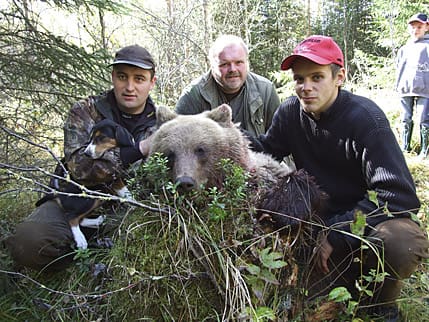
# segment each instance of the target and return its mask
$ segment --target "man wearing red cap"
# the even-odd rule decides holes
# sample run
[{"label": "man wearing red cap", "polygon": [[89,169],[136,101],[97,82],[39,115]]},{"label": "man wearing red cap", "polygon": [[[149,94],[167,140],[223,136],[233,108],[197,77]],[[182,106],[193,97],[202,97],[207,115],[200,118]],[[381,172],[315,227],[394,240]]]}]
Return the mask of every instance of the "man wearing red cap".
[{"label": "man wearing red cap", "polygon": [[[155,113],[155,106],[148,93],[154,88],[156,80],[154,59],[146,49],[137,45],[131,45],[120,49],[116,54],[114,60],[109,66],[113,66],[111,76],[113,88],[98,96],[91,96],[75,103],[71,109],[64,125],[64,147],[65,159],[63,167],[56,167],[60,170],[66,167],[72,180],[93,189],[99,185],[108,184],[114,179],[120,169],[125,170],[133,163],[143,158],[140,148],[141,143],[151,131],[156,122]],[[68,209],[64,209],[54,200],[47,200],[39,205],[24,222],[18,224],[15,234],[9,237],[6,243],[16,264],[44,271],[60,270],[66,267],[73,259],[74,239],[65,215]],[[126,136],[129,144],[106,151],[99,159],[94,159],[84,152],[88,143],[92,128],[98,123],[106,119],[111,120],[126,133],[131,134]],[[59,180],[57,189],[64,191],[62,186],[68,182],[64,180]],[[101,179],[98,173],[104,173]],[[60,176],[64,173],[56,173]]]},{"label": "man wearing red cap", "polygon": [[[315,266],[310,275],[310,282],[307,286],[311,299],[334,287],[345,286],[357,301],[360,295],[355,283],[362,283],[362,274],[368,276],[371,269],[388,272],[383,283],[377,284],[370,302],[377,304],[370,313],[384,318],[388,321],[395,321],[398,316],[398,310],[395,301],[401,291],[401,279],[409,277],[415,269],[421,258],[428,258],[428,241],[418,224],[411,219],[412,214],[416,214],[420,206],[414,183],[401,150],[384,113],[373,101],[353,94],[341,88],[345,78],[344,60],[342,51],[332,38],[323,36],[311,36],[300,43],[281,65],[282,70],[292,69],[296,95],[281,104],[267,133],[259,137],[254,145],[280,160],[287,156],[292,156],[297,168],[306,169],[329,196],[323,212],[319,214],[323,228],[315,228],[319,238],[314,248],[312,259]],[[365,243],[351,232],[351,225],[358,214],[364,215],[366,220],[363,239],[371,243],[375,248],[361,247]],[[373,249],[380,251],[377,256]]]},{"label": "man wearing red cap", "polygon": [[429,36],[424,35],[429,28],[429,23],[427,14],[419,13],[412,16],[408,21],[408,30],[410,37],[407,43],[399,49],[396,59],[396,69],[397,71],[395,87],[400,96],[400,101],[402,109],[402,123],[403,125],[401,138],[402,150],[405,152],[411,152],[411,142],[413,127],[413,116],[415,108],[421,108],[420,127],[420,150],[419,157],[423,159],[428,156],[429,148]]}]

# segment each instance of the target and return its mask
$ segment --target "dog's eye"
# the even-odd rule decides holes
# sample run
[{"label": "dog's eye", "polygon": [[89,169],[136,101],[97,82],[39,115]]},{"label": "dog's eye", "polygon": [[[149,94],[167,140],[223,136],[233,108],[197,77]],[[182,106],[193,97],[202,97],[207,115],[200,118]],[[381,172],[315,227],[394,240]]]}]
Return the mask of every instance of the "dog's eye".
[{"label": "dog's eye", "polygon": [[106,136],[104,134],[98,133],[97,134],[92,136],[90,139],[91,142],[91,140],[96,143],[101,142],[106,139]]}]

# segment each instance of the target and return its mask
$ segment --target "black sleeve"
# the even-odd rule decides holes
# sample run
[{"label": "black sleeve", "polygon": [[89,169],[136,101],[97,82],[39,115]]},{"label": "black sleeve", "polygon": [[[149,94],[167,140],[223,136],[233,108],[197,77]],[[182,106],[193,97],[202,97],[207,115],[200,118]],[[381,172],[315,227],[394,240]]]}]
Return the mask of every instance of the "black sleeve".
[{"label": "black sleeve", "polygon": [[263,152],[268,153],[278,160],[284,160],[282,159],[290,154],[290,140],[298,138],[300,136],[294,133],[294,129],[299,126],[299,102],[295,97],[291,97],[281,104],[275,113],[270,127],[265,134],[261,135],[257,138],[257,142],[262,148]]},{"label": "black sleeve", "polygon": [[124,168],[128,168],[130,164],[131,164],[143,158],[143,156],[140,151],[138,146],[139,142],[136,142],[136,145],[132,147],[121,147],[120,150],[120,158],[124,167]]},{"label": "black sleeve", "polygon": [[259,139],[253,136],[252,136],[250,132],[244,129],[240,128],[241,131],[248,140],[250,142],[249,147],[252,150],[256,152],[264,152],[264,150],[263,146],[259,140]]}]

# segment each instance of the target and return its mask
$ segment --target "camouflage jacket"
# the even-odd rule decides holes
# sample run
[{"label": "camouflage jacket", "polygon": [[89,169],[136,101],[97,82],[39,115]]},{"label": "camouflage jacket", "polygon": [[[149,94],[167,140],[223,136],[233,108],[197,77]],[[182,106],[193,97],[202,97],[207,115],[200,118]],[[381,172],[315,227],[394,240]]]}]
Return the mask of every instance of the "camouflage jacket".
[{"label": "camouflage jacket", "polygon": [[[150,97],[148,98],[144,112],[134,121],[130,120],[131,116],[121,112],[117,106],[113,91],[111,90],[98,96],[91,96],[75,103],[71,109],[64,125],[64,145],[65,163],[73,179],[84,185],[92,186],[111,181],[131,163],[141,159],[142,155],[138,149],[138,142],[145,138],[150,129],[155,125],[155,107]],[[107,152],[99,159],[94,160],[86,156],[83,152],[88,143],[92,127],[98,122],[106,118],[112,120],[126,128],[133,136],[136,142],[136,147],[123,147],[113,149]]]}]

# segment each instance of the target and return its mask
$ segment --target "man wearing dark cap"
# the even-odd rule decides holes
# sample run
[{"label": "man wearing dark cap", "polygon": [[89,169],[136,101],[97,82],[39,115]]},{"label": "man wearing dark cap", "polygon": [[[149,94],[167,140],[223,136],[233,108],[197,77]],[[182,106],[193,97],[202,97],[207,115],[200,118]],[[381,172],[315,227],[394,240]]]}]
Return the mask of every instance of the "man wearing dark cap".
[{"label": "man wearing dark cap", "polygon": [[420,124],[420,147],[419,156],[422,160],[427,157],[429,152],[429,36],[425,34],[429,29],[429,25],[428,16],[423,13],[419,13],[412,16],[407,23],[408,32],[410,37],[406,44],[399,49],[396,58],[396,80],[395,87],[400,97],[400,105],[402,109],[402,126],[401,145],[403,152],[410,152],[412,148],[411,142],[414,122],[413,121],[414,110],[421,109]]},{"label": "man wearing dark cap", "polygon": [[[315,265],[309,265],[309,283],[306,288],[312,299],[339,286],[345,286],[359,304],[375,304],[368,313],[382,318],[386,321],[397,321],[398,309],[395,302],[401,291],[401,280],[410,276],[422,258],[428,258],[429,241],[414,219],[420,207],[414,183],[401,150],[384,113],[373,101],[341,89],[345,76],[343,52],[331,37],[315,35],[303,40],[281,64],[281,70],[292,70],[296,94],[281,104],[268,131],[253,145],[281,160],[286,156],[292,156],[298,169],[304,169],[315,178],[320,187],[329,196],[323,211],[319,213],[320,225],[314,225],[314,230],[318,237],[314,242],[311,262]],[[363,218],[363,235],[360,237],[352,233],[352,224],[357,218]],[[371,284],[364,278],[371,278],[371,270],[379,273],[378,278],[387,272],[382,283]],[[366,302],[361,299],[372,292]],[[359,291],[356,285],[362,289],[366,288],[368,292]]]},{"label": "man wearing dark cap", "polygon": [[[125,170],[133,163],[143,158],[139,145],[151,131],[156,122],[155,115],[155,106],[148,93],[154,88],[156,80],[154,59],[146,49],[137,45],[121,48],[116,54],[114,60],[109,66],[112,66],[112,80],[113,88],[98,96],[91,96],[75,103],[71,109],[64,125],[64,148],[65,158],[64,165],[73,180],[90,188],[94,186],[111,182],[118,174],[118,169]],[[15,234],[9,238],[6,242],[13,258],[18,264],[40,270],[59,270],[68,265],[72,260],[74,244],[73,236],[69,225],[64,215],[64,210],[53,200],[48,200],[37,207],[29,217],[22,223],[18,224]],[[99,159],[93,159],[84,153],[93,126],[105,119],[109,119],[130,133],[135,140],[129,144],[105,152]],[[100,170],[104,173],[101,179]]]},{"label": "man wearing dark cap", "polygon": [[70,171],[75,175],[75,179],[81,182],[92,181],[94,177],[91,173],[80,171],[79,167],[87,162],[99,162],[91,160],[81,152],[85,147],[93,125],[105,118],[111,119],[129,131],[134,137],[136,145],[132,147],[125,147],[113,150],[104,157],[112,165],[112,169],[106,170],[112,173],[119,165],[125,168],[130,164],[142,158],[138,145],[145,137],[148,129],[155,125],[155,106],[149,94],[155,85],[156,80],[154,60],[146,49],[136,45],[125,47],[118,51],[112,64],[112,78],[113,88],[102,95],[88,98],[75,104],[71,110],[64,126],[64,149],[66,161]]}]

